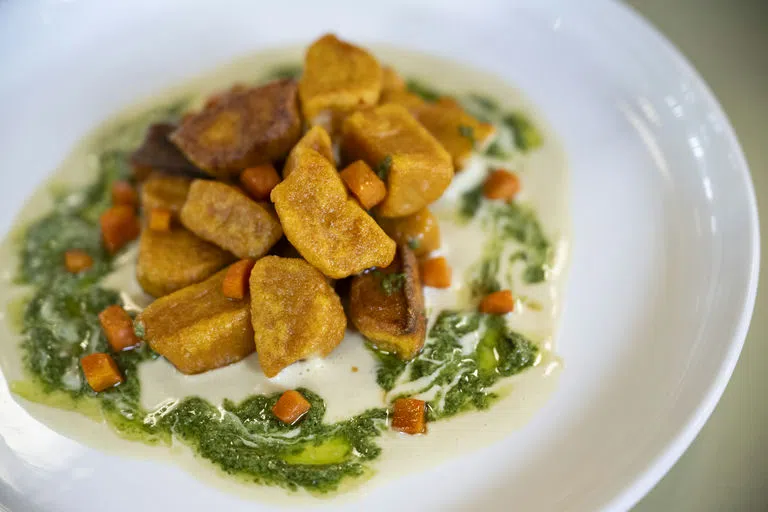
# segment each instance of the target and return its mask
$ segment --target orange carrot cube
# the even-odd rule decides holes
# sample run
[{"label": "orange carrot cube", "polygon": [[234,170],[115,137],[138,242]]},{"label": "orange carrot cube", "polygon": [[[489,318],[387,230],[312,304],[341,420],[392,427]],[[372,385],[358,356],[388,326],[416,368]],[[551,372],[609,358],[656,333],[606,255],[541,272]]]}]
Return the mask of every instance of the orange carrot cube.
[{"label": "orange carrot cube", "polygon": [[281,181],[279,176],[273,165],[269,164],[264,164],[258,166],[245,169],[240,176],[240,182],[243,187],[254,200],[261,201],[268,200],[271,192]]},{"label": "orange carrot cube", "polygon": [[120,204],[134,206],[138,205],[138,193],[133,185],[126,181],[117,181],[113,183],[111,194],[112,192],[112,201],[115,206]]},{"label": "orange carrot cube", "polygon": [[295,424],[299,420],[309,411],[311,405],[298,391],[292,390],[288,390],[283,393],[275,404],[272,409],[273,414],[284,423],[291,425]]},{"label": "orange carrot cube", "polygon": [[100,392],[119,384],[124,381],[119,369],[113,358],[109,354],[103,353],[94,353],[81,358],[80,363],[82,370],[87,381],[91,388],[96,392]]},{"label": "orange carrot cube", "polygon": [[163,208],[152,208],[149,213],[149,217],[148,228],[154,231],[166,232],[170,231],[172,217],[172,213],[169,209]]},{"label": "orange carrot cube", "polygon": [[341,171],[340,175],[350,191],[358,200],[364,209],[368,210],[372,208],[383,200],[387,193],[386,185],[364,161],[358,160],[349,165]]},{"label": "orange carrot cube", "polygon": [[410,435],[426,433],[426,402],[422,400],[411,398],[399,398],[394,401],[393,405],[391,425],[393,429]]},{"label": "orange carrot cube", "polygon": [[103,241],[106,248],[111,254],[115,254],[128,243],[137,238],[140,232],[140,223],[133,207],[126,205],[117,205],[110,208],[103,213],[100,218],[100,223]]},{"label": "orange carrot cube", "polygon": [[136,335],[133,326],[133,321],[126,311],[118,305],[112,305],[101,312],[98,316],[100,323],[110,345],[115,352],[119,352],[136,346],[141,342]]},{"label": "orange carrot cube", "polygon": [[73,273],[79,273],[91,268],[93,264],[93,258],[86,252],[81,250],[74,249],[65,251],[65,266],[68,272]]},{"label": "orange carrot cube", "polygon": [[483,298],[479,306],[480,312],[490,314],[504,314],[514,311],[514,299],[510,290],[502,290],[490,294]]},{"label": "orange carrot cube", "polygon": [[483,187],[483,193],[486,198],[500,200],[511,200],[520,192],[520,181],[517,175],[508,171],[501,169],[496,169],[486,180]]},{"label": "orange carrot cube", "polygon": [[451,268],[444,257],[437,257],[423,261],[420,266],[420,275],[422,283],[426,286],[437,288],[446,288],[450,287],[452,274]]},{"label": "orange carrot cube", "polygon": [[241,300],[248,294],[249,288],[249,282],[251,271],[255,263],[254,259],[243,259],[233,264],[228,268],[222,283],[222,292],[225,297],[232,299]]}]

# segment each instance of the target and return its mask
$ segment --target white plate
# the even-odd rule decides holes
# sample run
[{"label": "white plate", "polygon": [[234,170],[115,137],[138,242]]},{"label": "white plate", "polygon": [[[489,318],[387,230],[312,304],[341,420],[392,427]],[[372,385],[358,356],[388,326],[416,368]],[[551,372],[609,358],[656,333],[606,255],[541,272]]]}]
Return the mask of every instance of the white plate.
[{"label": "white plate", "polygon": [[[560,136],[570,157],[574,251],[565,314],[557,349],[567,364],[555,396],[528,425],[499,443],[420,474],[371,490],[360,501],[346,504],[320,503],[322,508],[338,510],[445,509],[589,510],[629,508],[657,481],[687,447],[713,409],[738,358],[754,302],[759,257],[756,207],[747,167],[727,119],[700,78],[668,42],[622,6],[606,2],[532,1],[500,2],[388,2],[386,6],[354,2],[278,2],[260,6],[253,2],[162,2],[28,1],[0,5],[0,164],[4,182],[0,190],[0,228],[6,232],[25,199],[84,133],[122,106],[240,54],[275,44],[305,42],[330,29],[354,41],[390,43],[443,56],[494,72],[524,90]],[[0,374],[0,506],[16,511],[153,510],[260,510],[265,508],[207,487],[177,467],[105,455],[64,438],[31,419],[12,399]]]}]

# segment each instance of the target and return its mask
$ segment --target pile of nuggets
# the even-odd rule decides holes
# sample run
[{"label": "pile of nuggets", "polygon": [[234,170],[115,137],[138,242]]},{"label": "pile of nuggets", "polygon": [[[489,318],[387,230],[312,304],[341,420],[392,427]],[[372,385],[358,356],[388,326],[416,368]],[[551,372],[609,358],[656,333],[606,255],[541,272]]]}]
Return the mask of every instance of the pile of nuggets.
[{"label": "pile of nuggets", "polygon": [[156,298],[137,318],[147,343],[185,374],[196,374],[231,364],[256,351],[264,374],[271,378],[292,363],[313,356],[325,357],[343,340],[348,320],[377,348],[407,360],[418,354],[424,344],[426,323],[418,261],[440,246],[439,227],[427,207],[441,196],[476,146],[492,136],[493,126],[474,119],[449,97],[431,103],[408,91],[404,79],[363,49],[326,34],[307,49],[300,79],[280,79],[256,87],[235,86],[210,98],[202,110],[186,114],[179,125],[159,124],[149,128],[144,142],[132,157],[143,213],[137,265],[137,279],[145,291]]}]

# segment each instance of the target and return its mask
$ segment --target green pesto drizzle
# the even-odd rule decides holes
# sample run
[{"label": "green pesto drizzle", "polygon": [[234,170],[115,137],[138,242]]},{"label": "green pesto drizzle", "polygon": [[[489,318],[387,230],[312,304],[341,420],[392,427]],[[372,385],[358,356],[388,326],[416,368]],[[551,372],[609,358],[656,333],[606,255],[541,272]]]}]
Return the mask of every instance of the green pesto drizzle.
[{"label": "green pesto drizzle", "polygon": [[[182,110],[181,103],[151,113],[117,128],[103,142],[104,150],[99,159],[99,171],[96,181],[90,186],[58,195],[53,210],[29,226],[21,242],[18,283],[34,286],[35,291],[24,311],[21,346],[24,364],[31,380],[11,384],[14,391],[28,399],[76,410],[95,418],[102,417],[122,437],[151,444],[168,444],[173,436],[188,445],[197,453],[224,471],[246,481],[322,493],[334,490],[346,479],[371,474],[366,463],[379,456],[380,448],[373,442],[386,425],[387,409],[372,409],[344,421],[331,424],[323,423],[325,404],[322,398],[308,390],[300,390],[312,405],[310,412],[297,426],[287,426],[278,421],[270,411],[280,394],[254,395],[239,403],[227,401],[218,406],[198,397],[189,397],[148,412],[140,403],[141,382],[137,374],[140,363],[159,357],[145,344],[133,350],[112,354],[125,379],[122,384],[101,393],[94,393],[86,382],[79,365],[80,358],[90,353],[111,351],[98,323],[98,313],[111,304],[119,303],[118,293],[100,286],[100,282],[113,268],[113,258],[101,248],[98,216],[109,206],[111,185],[115,180],[131,178],[127,161],[130,150],[138,145],[145,129],[152,121],[176,119]],[[94,267],[80,274],[69,274],[63,266],[63,252],[72,248],[85,249],[94,259]],[[144,335],[139,326],[137,335]]]},{"label": "green pesto drizzle", "polygon": [[[311,410],[296,426],[283,425],[270,411],[280,394],[253,395],[238,403],[227,400],[218,405],[194,396],[161,405],[157,410],[145,410],[140,403],[141,385],[137,368],[144,362],[159,357],[145,344],[134,350],[113,354],[126,382],[97,395],[87,386],[78,361],[88,353],[110,351],[96,316],[104,308],[119,301],[118,293],[100,286],[101,280],[113,269],[113,259],[101,246],[98,217],[109,205],[112,182],[130,178],[127,156],[139,143],[148,125],[161,120],[176,121],[189,103],[184,101],[146,113],[112,130],[101,140],[97,179],[89,186],[57,195],[54,210],[28,226],[19,249],[18,281],[35,289],[24,311],[21,348],[30,380],[11,384],[15,392],[29,399],[81,412],[96,419],[103,418],[123,438],[167,446],[174,437],[223,471],[245,481],[319,493],[335,491],[343,481],[371,474],[369,463],[381,454],[376,439],[387,426],[387,409],[374,408],[343,421],[324,424],[325,401],[309,389],[298,390],[311,402]],[[410,362],[373,350],[378,362],[376,381],[389,394],[388,399],[432,393],[428,409],[429,420],[436,421],[473,409],[486,409],[499,397],[493,387],[501,380],[534,365],[539,350],[535,344],[508,328],[503,317],[470,312],[443,311],[430,330],[423,351]],[[531,283],[545,280],[550,248],[533,212],[517,204],[487,204],[480,185],[463,195],[459,211],[465,219],[480,217],[483,225],[490,226],[490,240],[471,278],[472,295],[476,297],[502,288],[498,275],[506,241],[513,240],[521,247],[508,258],[524,262],[524,279]],[[526,152],[542,142],[537,130],[523,118],[504,113],[493,99],[472,94],[461,100],[467,110],[483,121],[491,121],[514,138],[513,148]],[[94,258],[94,267],[78,275],[69,274],[63,267],[63,252],[75,248],[87,251]],[[407,88],[428,101],[437,101],[442,93],[412,79]],[[388,295],[403,287],[403,274],[381,275],[381,286]],[[268,78],[299,78],[302,66],[292,65],[272,68]],[[490,157],[507,158],[513,150],[498,137],[487,150]],[[374,169],[385,181],[393,161],[389,154]],[[474,140],[471,127],[461,126],[459,133]],[[406,393],[398,393],[399,386],[418,383]],[[474,344],[462,343],[464,336],[475,336]],[[139,324],[135,331],[141,339],[145,334]],[[417,239],[408,244],[418,249]]]}]

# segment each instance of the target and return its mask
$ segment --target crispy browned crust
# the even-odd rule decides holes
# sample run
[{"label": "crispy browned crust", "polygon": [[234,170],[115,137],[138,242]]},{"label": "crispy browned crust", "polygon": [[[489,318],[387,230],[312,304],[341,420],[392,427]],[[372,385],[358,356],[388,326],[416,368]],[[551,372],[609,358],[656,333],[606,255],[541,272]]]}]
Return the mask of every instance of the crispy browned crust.
[{"label": "crispy browned crust", "polygon": [[[415,255],[407,246],[401,244],[398,248],[398,256],[389,267],[355,276],[350,285],[348,311],[350,319],[363,336],[370,340],[373,345],[381,350],[394,353],[402,359],[409,360],[416,356],[423,346],[426,335],[426,320],[422,289],[418,273],[418,265]],[[405,274],[403,286],[388,296],[382,287],[382,280],[385,276],[401,272]]]},{"label": "crispy browned crust", "polygon": [[234,301],[226,298],[221,290],[226,270],[222,270],[203,282],[189,286],[156,300],[137,317],[145,332],[144,338],[154,351],[165,357],[180,371],[187,374],[196,374],[231,364],[242,359],[254,351],[254,336],[250,318],[249,299]]},{"label": "crispy browned crust", "polygon": [[144,169],[152,169],[166,174],[193,177],[202,177],[207,175],[189,161],[183,154],[169,139],[169,135],[176,129],[176,125],[168,123],[157,123],[149,126],[142,144],[130,155],[130,161],[134,166]]},{"label": "crispy browned crust", "polygon": [[281,159],[285,157],[301,135],[301,119],[299,114],[296,81],[289,79],[275,81],[259,87],[231,91],[222,95],[219,101],[206,107],[199,113],[188,118],[170,136],[171,141],[195,164],[215,177],[230,178],[240,173],[244,168]]}]

